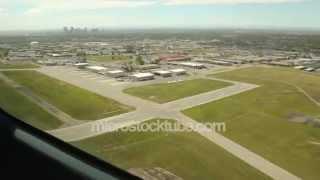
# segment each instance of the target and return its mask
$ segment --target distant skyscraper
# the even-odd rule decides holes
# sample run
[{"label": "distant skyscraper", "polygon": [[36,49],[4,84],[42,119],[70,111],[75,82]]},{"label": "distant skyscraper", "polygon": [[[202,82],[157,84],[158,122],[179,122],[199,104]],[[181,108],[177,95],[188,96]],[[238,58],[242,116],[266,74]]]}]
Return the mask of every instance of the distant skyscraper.
[{"label": "distant skyscraper", "polygon": [[75,28],[72,26],[71,25],[69,32],[72,33],[74,32]]},{"label": "distant skyscraper", "polygon": [[69,32],[69,30],[67,26],[66,25],[63,29],[64,32],[67,33]]}]

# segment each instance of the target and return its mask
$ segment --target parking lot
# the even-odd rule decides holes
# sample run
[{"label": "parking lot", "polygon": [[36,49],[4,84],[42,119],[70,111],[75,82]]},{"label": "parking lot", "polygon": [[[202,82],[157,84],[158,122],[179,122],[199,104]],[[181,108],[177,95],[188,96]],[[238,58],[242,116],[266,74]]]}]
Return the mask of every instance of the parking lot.
[{"label": "parking lot", "polygon": [[[222,66],[212,66],[206,69],[201,69],[183,68],[187,73],[183,75],[177,75],[173,74],[171,77],[154,76],[154,79],[150,80],[142,81],[135,81],[129,77],[131,73],[126,73],[126,76],[118,78],[116,78],[96,72],[91,71],[87,69],[80,69],[76,67],[72,66],[52,66],[50,67],[42,67],[44,68],[48,68],[59,71],[64,74],[73,76],[79,78],[83,81],[92,81],[97,82],[104,85],[110,86],[114,86],[127,87],[144,85],[156,83],[172,83],[182,81],[199,77],[203,74],[207,74],[208,72],[212,72],[221,70],[227,68]],[[158,69],[147,70],[141,71],[139,72],[152,72],[157,70],[166,69],[181,68],[176,66],[168,66],[162,67]]]},{"label": "parking lot", "polygon": [[117,80],[117,79],[93,72],[81,69],[78,69],[74,67],[67,66],[61,67],[57,66],[55,67],[49,67],[59,70],[64,70],[63,72],[70,75],[77,76],[82,79],[85,80],[95,81],[100,83],[102,84],[106,84],[112,86],[117,86],[131,83],[129,82],[125,82]]}]

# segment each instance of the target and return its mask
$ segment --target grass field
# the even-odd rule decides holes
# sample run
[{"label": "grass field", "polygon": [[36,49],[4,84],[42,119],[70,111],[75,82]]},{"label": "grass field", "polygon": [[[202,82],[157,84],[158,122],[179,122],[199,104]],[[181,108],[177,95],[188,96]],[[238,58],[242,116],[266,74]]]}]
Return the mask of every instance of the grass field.
[{"label": "grass field", "polygon": [[102,62],[106,62],[121,61],[131,60],[132,59],[128,56],[120,55],[99,55],[95,56],[88,56],[88,61]]},{"label": "grass field", "polygon": [[4,63],[0,62],[0,69],[21,69],[32,68],[36,68],[40,67],[36,65],[35,64],[27,63],[18,63],[12,64]]},{"label": "grass field", "polygon": [[286,83],[290,85],[294,85],[299,87],[306,91],[307,93],[319,102],[320,102],[320,86],[319,75],[315,73],[306,73],[302,71],[294,69],[288,68],[281,68],[274,67],[272,68],[259,68],[255,71],[251,71],[253,70],[247,72],[247,76],[252,76],[256,73],[259,72],[259,76],[258,78],[262,80],[270,80],[277,81],[280,83]]},{"label": "grass field", "polygon": [[[251,179],[270,179],[258,171],[214,144],[197,134],[192,132],[136,132],[123,132],[119,131],[102,135],[73,143],[74,145],[118,166],[126,169],[133,168],[149,168],[160,167],[175,174],[187,180],[199,179],[204,180],[220,179],[237,180],[242,179],[246,180]],[[174,122],[172,120],[168,122]]]},{"label": "grass field", "polygon": [[42,108],[35,104],[31,102],[25,97],[19,94],[16,90],[5,83],[4,81],[0,80],[0,93],[1,91],[0,100],[0,107],[7,112],[12,115],[20,119],[33,126],[43,130],[48,130],[58,128],[61,124],[62,126],[62,122],[53,116],[42,109]]},{"label": "grass field", "polygon": [[8,49],[0,48],[0,59],[4,57],[6,57],[6,56],[8,53]]},{"label": "grass field", "polygon": [[5,75],[14,80],[20,84],[28,88],[41,97],[58,108],[71,116],[76,119],[81,120],[94,120],[108,117],[116,115],[130,111],[132,108],[121,104],[111,99],[106,98],[96,94],[88,91],[66,83],[49,77],[45,75],[35,71],[11,71],[9,72],[4,72]]},{"label": "grass field", "polygon": [[219,101],[206,104],[193,108],[184,111],[185,114],[200,122],[215,121],[225,121],[227,126],[227,131],[224,135],[273,162],[304,179],[319,179],[320,175],[320,128],[317,128],[314,123],[300,123],[311,119],[320,118],[320,107],[311,102],[305,95],[298,91],[296,86],[302,88],[316,99],[320,94],[319,86],[320,77],[310,75],[303,72],[282,68],[258,68],[254,67],[215,75],[215,77],[241,81],[258,84],[262,86],[254,90],[224,99]]},{"label": "grass field", "polygon": [[195,95],[207,92],[225,87],[232,84],[224,82],[206,79],[196,79],[194,80],[190,80],[181,82],[173,83],[166,83],[156,84],[138,87],[135,87],[124,90],[124,92],[131,95],[136,96],[159,103],[164,103],[172,101],[186,97]]}]

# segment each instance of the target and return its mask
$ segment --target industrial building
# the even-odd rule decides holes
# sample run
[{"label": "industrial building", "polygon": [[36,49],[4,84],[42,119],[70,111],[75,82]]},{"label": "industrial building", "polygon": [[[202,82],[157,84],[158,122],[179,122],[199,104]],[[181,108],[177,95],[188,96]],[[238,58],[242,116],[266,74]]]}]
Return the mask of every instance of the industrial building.
[{"label": "industrial building", "polygon": [[187,61],[191,60],[191,58],[187,56],[181,55],[170,55],[168,56],[163,56],[159,57],[159,60],[162,61],[168,61],[166,62],[173,61]]},{"label": "industrial building", "polygon": [[111,71],[107,71],[106,74],[111,77],[115,78],[124,77],[125,76],[125,72],[121,70],[113,70]]},{"label": "industrial building", "polygon": [[182,63],[177,63],[182,66],[198,69],[202,69],[207,67],[204,65],[204,64],[192,62],[180,62]]},{"label": "industrial building", "polygon": [[160,68],[161,67],[157,64],[148,64],[144,65],[141,65],[137,68],[140,70],[147,70]]},{"label": "industrial building", "polygon": [[172,72],[163,70],[160,70],[152,72],[156,75],[163,77],[168,77],[172,76]]},{"label": "industrial building", "polygon": [[184,69],[171,69],[173,70],[169,70],[175,75],[183,75],[187,73],[188,72]]},{"label": "industrial building", "polygon": [[77,63],[73,65],[80,69],[83,69],[89,65],[88,63]]},{"label": "industrial building", "polygon": [[214,61],[209,61],[213,64],[226,66],[230,66],[234,65],[230,62],[225,61],[213,60]]},{"label": "industrial building", "polygon": [[150,80],[154,79],[154,74],[150,73],[137,73],[130,76],[134,81],[141,81]]},{"label": "industrial building", "polygon": [[100,66],[88,66],[85,68],[93,72],[99,73],[107,70],[107,68]]}]

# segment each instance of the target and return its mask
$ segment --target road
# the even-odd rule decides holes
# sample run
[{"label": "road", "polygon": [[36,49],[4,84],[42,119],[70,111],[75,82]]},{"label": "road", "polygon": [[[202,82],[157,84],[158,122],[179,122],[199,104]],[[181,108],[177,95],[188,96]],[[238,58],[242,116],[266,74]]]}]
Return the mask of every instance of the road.
[{"label": "road", "polygon": [[[95,136],[108,132],[114,131],[120,128],[138,124],[153,118],[173,119],[188,127],[198,127],[202,124],[186,116],[180,112],[181,110],[209,102],[215,101],[260,87],[259,86],[240,82],[230,81],[234,85],[206,93],[185,98],[164,104],[159,104],[128,95],[121,91],[129,86],[112,86],[85,79],[76,73],[68,72],[68,69],[50,68],[42,68],[37,70],[52,77],[59,79],[109,98],[113,98],[121,103],[136,107],[136,111],[116,116],[82,124],[70,127],[53,130],[47,132],[67,142],[76,141]],[[281,180],[297,180],[301,178],[296,176],[240,145],[218,133],[214,132],[210,129],[197,129],[195,131],[210,141],[216,144],[235,156],[274,179]],[[207,78],[203,73],[200,77]],[[216,79],[214,80],[227,81],[220,79]]]}]

